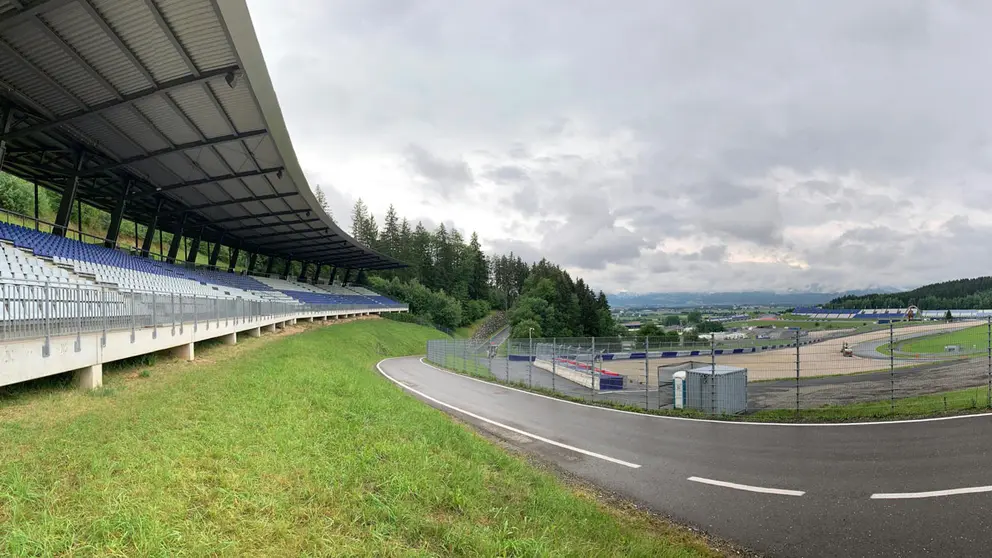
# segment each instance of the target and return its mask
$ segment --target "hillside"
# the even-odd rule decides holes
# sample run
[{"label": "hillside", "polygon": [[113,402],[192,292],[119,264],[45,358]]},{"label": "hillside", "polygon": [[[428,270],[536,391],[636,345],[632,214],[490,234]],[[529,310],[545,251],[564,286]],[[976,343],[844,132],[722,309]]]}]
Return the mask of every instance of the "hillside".
[{"label": "hillside", "polygon": [[987,276],[975,278],[954,280],[927,285],[905,292],[856,296],[846,296],[835,298],[824,306],[828,308],[898,308],[915,305],[924,310],[957,309],[983,309],[992,308],[992,277]]}]

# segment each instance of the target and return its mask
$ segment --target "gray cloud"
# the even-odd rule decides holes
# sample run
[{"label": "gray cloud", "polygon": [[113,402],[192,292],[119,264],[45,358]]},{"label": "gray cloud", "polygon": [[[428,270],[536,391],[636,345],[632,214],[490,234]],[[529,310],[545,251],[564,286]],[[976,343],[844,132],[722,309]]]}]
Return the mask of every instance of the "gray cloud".
[{"label": "gray cloud", "polygon": [[[401,214],[430,214],[435,221],[450,219],[465,231],[478,228],[487,246],[555,260],[606,289],[861,287],[872,284],[910,285],[980,273],[987,258],[992,189],[991,76],[979,70],[992,41],[985,28],[992,17],[992,3],[886,0],[824,4],[815,0],[749,3],[634,0],[624,4],[586,1],[579,10],[566,0],[445,3],[434,1],[336,3],[311,0],[291,3],[251,0],[249,4],[295,144],[319,153],[303,163],[349,200],[361,196],[380,213],[400,192],[445,202],[398,209]],[[340,172],[358,159],[402,167],[387,181],[355,171],[342,181]],[[688,257],[660,256],[659,244]],[[663,272],[675,260],[679,273]]]},{"label": "gray cloud", "polygon": [[434,155],[419,145],[411,144],[405,150],[405,160],[414,176],[421,178],[425,181],[426,187],[449,199],[461,194],[474,184],[474,178],[471,168],[462,160],[446,160]]}]

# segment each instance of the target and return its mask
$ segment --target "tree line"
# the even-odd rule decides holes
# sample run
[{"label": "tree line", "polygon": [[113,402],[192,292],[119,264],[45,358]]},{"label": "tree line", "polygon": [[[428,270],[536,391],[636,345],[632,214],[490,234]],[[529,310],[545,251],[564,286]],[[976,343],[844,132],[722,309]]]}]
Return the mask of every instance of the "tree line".
[{"label": "tree line", "polygon": [[932,284],[901,293],[875,294],[859,296],[850,295],[837,298],[824,305],[825,308],[834,309],[905,308],[909,306],[916,306],[922,310],[959,309],[992,309],[992,277],[986,277],[955,280]]},{"label": "tree line", "polygon": [[431,319],[436,324],[452,328],[471,323],[487,315],[494,309],[507,310],[514,336],[557,337],[614,335],[617,331],[605,294],[601,291],[596,294],[581,278],[573,279],[565,270],[545,260],[530,265],[513,253],[492,255],[484,253],[476,232],[466,240],[458,230],[448,228],[442,223],[430,231],[420,222],[414,224],[399,215],[391,204],[380,226],[363,201],[359,198],[352,209],[352,236],[365,246],[409,264],[408,268],[364,273],[358,279],[374,289],[410,305],[411,311]]}]

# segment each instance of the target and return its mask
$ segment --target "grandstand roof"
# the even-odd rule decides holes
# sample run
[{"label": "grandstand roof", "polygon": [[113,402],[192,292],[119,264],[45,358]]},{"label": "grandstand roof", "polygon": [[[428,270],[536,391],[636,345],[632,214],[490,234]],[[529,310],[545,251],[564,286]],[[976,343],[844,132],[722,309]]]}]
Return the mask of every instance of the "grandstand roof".
[{"label": "grandstand roof", "polygon": [[12,117],[0,136],[7,146],[2,169],[60,193],[78,175],[77,199],[110,212],[127,187],[129,192],[124,217],[147,225],[157,213],[159,229],[173,232],[185,218],[187,236],[202,230],[202,241],[222,243],[269,256],[366,269],[398,268],[404,264],[364,247],[348,235],[320,208],[296,157],[244,0],[0,0],[0,100],[9,102]]}]

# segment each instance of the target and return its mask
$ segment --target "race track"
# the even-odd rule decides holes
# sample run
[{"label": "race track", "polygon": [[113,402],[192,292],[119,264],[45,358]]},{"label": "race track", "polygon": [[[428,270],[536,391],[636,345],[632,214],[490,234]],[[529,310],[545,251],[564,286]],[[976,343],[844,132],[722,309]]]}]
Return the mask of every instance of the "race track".
[{"label": "race track", "polygon": [[[874,343],[873,347],[889,343],[889,330],[885,329],[877,331],[829,339],[799,347],[800,377],[812,377],[855,374],[888,368],[888,361],[864,354],[849,357],[842,356],[841,351],[845,343],[852,347]],[[748,368],[748,381],[760,381],[796,377],[796,348],[787,348],[747,354],[718,355],[715,363]],[[903,327],[896,329],[896,339],[907,338],[973,327],[977,322],[956,322]],[[606,368],[629,377],[638,383],[644,377],[643,360],[617,360],[606,363]],[[907,359],[896,360],[895,367],[915,366],[921,362]],[[652,364],[657,365],[676,364],[684,359],[656,359]],[[710,362],[709,355],[692,358],[706,364]],[[649,375],[649,382],[656,384]],[[661,379],[667,381],[671,377]]]},{"label": "race track", "polygon": [[992,540],[992,476],[986,465],[990,456],[986,444],[992,443],[992,416],[858,425],[757,425],[655,417],[569,403],[441,371],[414,357],[382,360],[379,371],[427,403],[470,422],[601,487],[707,531],[765,554],[780,556],[978,556],[987,554]]}]

